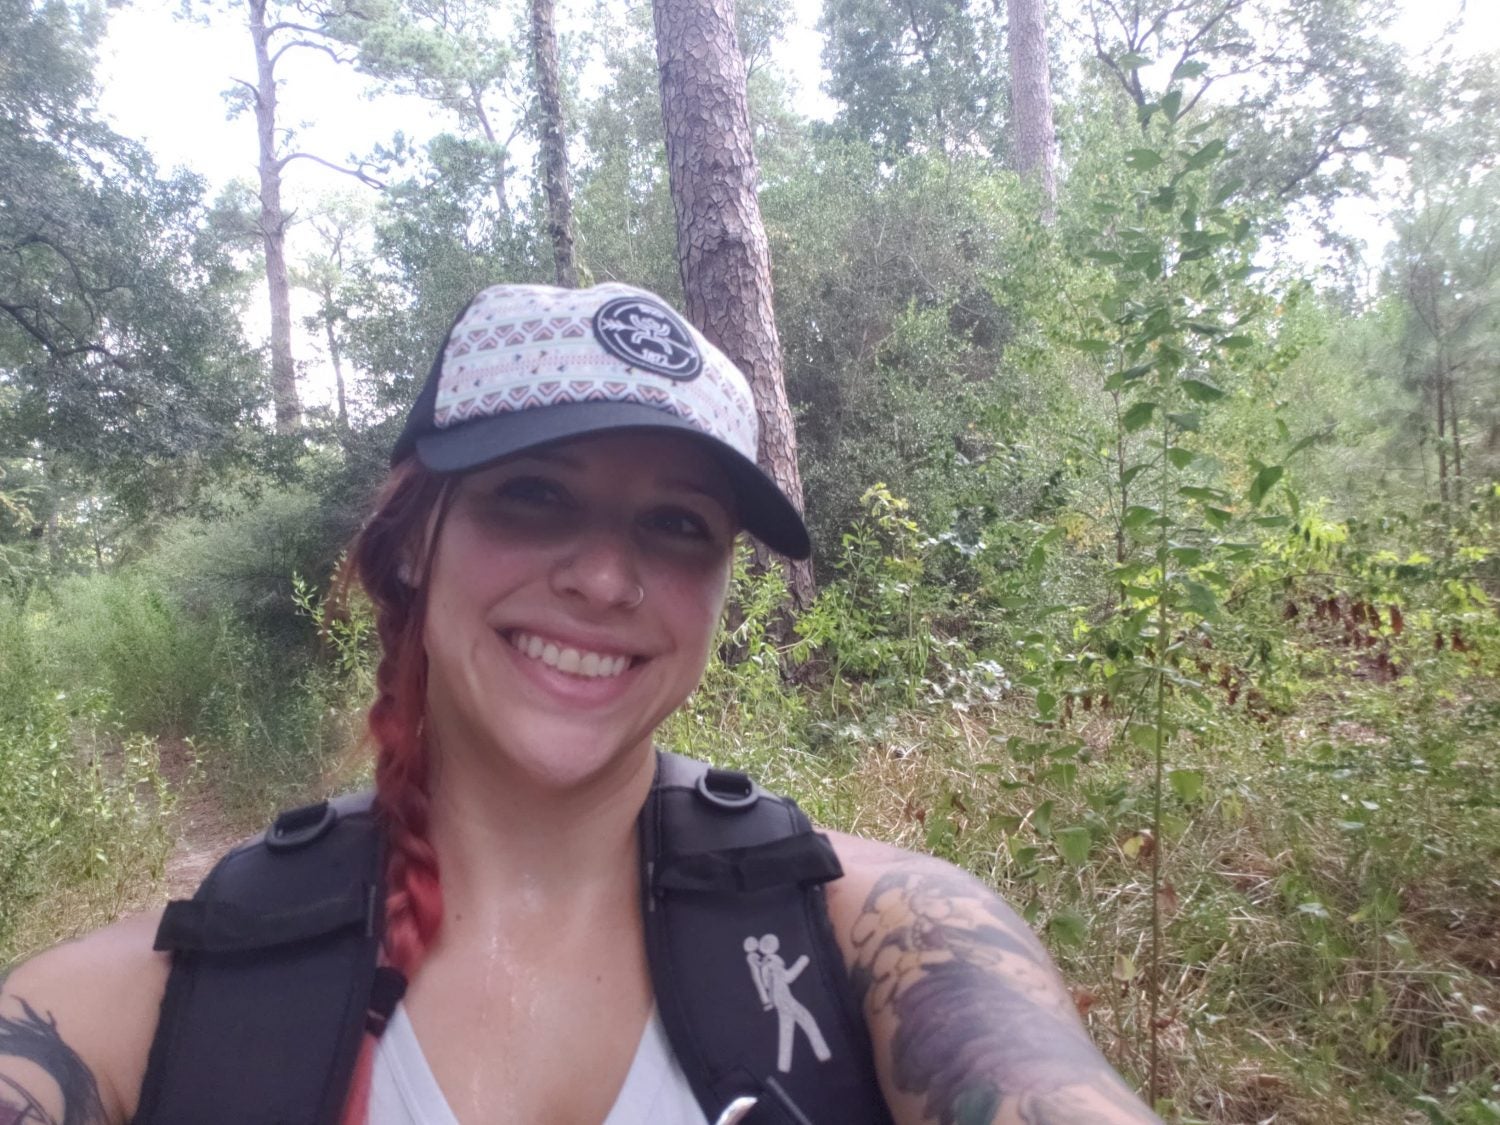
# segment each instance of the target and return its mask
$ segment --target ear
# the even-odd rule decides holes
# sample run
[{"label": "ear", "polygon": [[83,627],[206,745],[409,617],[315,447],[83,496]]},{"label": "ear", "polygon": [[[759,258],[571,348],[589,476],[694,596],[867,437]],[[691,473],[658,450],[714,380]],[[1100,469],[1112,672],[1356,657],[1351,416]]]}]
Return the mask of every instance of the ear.
[{"label": "ear", "polygon": [[403,558],[397,568],[396,575],[399,581],[405,586],[410,587],[414,584],[413,580],[411,563],[409,558]]}]

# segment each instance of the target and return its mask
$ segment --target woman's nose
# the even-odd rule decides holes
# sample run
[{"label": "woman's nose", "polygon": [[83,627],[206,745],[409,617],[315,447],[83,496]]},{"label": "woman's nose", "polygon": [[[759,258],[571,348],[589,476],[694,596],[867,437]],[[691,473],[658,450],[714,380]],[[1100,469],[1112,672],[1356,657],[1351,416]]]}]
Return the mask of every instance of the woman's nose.
[{"label": "woman's nose", "polygon": [[642,591],[636,546],[627,528],[612,526],[595,526],[579,537],[553,568],[552,581],[554,591],[564,597],[580,599],[598,607],[610,608],[619,607],[632,608],[641,602]]}]

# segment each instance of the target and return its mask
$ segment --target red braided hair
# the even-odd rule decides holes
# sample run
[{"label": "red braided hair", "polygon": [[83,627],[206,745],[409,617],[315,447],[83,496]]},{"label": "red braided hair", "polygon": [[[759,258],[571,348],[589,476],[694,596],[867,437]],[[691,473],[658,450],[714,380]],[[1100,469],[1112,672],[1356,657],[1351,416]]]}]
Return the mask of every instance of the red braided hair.
[{"label": "red braided hair", "polygon": [[[393,469],[375,502],[373,514],[352,542],[341,586],[357,581],[374,605],[382,656],[376,675],[376,698],[368,713],[368,730],[376,752],[376,808],[386,830],[387,844],[384,959],[410,979],[435,941],[441,923],[442,897],[436,853],[429,838],[429,758],[424,726],[427,668],[423,637],[426,609],[426,581],[432,547],[450,495],[445,477],[434,474],[409,457]],[[367,1035],[363,1041],[343,1115],[344,1125],[364,1125],[367,1116],[375,1039]]]}]

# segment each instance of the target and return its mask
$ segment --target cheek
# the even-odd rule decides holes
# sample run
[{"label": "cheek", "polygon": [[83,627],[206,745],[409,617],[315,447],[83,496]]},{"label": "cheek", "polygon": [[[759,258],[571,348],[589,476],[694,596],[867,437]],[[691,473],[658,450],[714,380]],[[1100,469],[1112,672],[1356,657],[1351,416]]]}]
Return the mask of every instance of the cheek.
[{"label": "cheek", "polygon": [[722,620],[728,593],[731,565],[727,562],[708,573],[698,575],[692,583],[683,583],[674,594],[678,605],[684,606],[684,627],[700,639],[705,654],[712,644]]}]

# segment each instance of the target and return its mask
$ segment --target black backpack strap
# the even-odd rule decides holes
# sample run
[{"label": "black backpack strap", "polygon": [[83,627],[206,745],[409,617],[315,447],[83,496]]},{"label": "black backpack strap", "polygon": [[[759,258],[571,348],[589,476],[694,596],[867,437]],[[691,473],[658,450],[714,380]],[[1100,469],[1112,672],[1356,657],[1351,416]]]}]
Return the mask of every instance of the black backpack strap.
[{"label": "black backpack strap", "polygon": [[263,836],[232,851],[221,860],[190,901],[169,903],[159,926],[155,948],[172,952],[172,965],[134,1125],[328,1125],[338,1121],[366,1024],[378,1031],[402,992],[400,974],[376,966],[383,919],[383,848],[368,792],[283,813]]},{"label": "black backpack strap", "polygon": [[878,1088],[868,1036],[828,916],[823,885],[843,874],[828,837],[815,832],[795,802],[766,792],[743,775],[666,753],[659,755],[656,782],[639,819],[647,954],[660,1018],[701,1108],[711,1123],[738,1096],[758,1099],[745,1125],[841,1125],[845,1122],[887,1123],[892,1120]]}]

